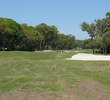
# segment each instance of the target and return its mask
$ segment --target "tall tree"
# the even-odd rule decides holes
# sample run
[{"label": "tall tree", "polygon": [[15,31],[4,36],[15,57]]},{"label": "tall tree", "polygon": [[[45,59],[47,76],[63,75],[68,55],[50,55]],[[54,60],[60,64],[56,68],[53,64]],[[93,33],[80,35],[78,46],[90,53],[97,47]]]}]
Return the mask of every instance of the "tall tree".
[{"label": "tall tree", "polygon": [[55,41],[57,38],[58,29],[54,26],[49,26],[46,24],[43,23],[38,25],[35,27],[35,29],[38,34],[38,37],[39,35],[41,40],[40,41],[40,47],[43,49],[47,49],[52,46],[54,45]]},{"label": "tall tree", "polygon": [[[96,31],[96,27],[94,23],[90,24],[88,24],[85,22],[81,24],[81,26],[82,30],[88,32],[89,36],[91,37],[91,41],[93,41],[94,37],[95,39]],[[94,52],[94,45],[93,47],[93,54]]]},{"label": "tall tree", "polygon": [[103,52],[105,54],[110,53],[110,48],[109,50],[110,46],[109,42],[110,32],[110,13],[109,11],[106,15],[106,17],[102,19],[95,20],[95,24],[90,24],[84,23],[80,26],[82,26],[82,30],[88,32],[88,33],[92,39],[96,41],[96,43],[97,41],[99,45],[100,43],[100,47],[102,48],[100,48]]},{"label": "tall tree", "polygon": [[16,49],[16,48],[19,44],[20,40],[22,37],[22,33],[20,25],[15,21],[11,19],[5,18],[0,18],[0,48],[8,48],[6,49],[11,50]]},{"label": "tall tree", "polygon": [[23,30],[24,37],[21,43],[21,49],[26,50],[35,50],[37,45],[37,40],[36,42],[37,35],[34,27],[30,26],[29,26],[26,24],[21,24],[22,32]]}]

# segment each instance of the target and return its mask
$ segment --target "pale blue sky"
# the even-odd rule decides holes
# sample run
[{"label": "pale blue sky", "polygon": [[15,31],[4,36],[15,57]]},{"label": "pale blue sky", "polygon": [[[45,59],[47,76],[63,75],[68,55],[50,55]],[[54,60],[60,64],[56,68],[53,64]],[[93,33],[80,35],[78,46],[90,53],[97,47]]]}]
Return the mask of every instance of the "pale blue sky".
[{"label": "pale blue sky", "polygon": [[88,22],[92,22],[95,20],[93,19],[103,18],[106,12],[110,11],[110,0],[0,0],[0,17],[4,17],[11,18],[15,20],[20,23],[26,23],[30,25],[36,25],[41,23],[45,23],[50,25],[54,25],[58,27],[60,32],[63,33],[67,34],[71,34],[75,35],[77,39],[84,39],[88,37],[88,35],[84,32],[82,32],[80,28],[80,24],[84,21]]}]

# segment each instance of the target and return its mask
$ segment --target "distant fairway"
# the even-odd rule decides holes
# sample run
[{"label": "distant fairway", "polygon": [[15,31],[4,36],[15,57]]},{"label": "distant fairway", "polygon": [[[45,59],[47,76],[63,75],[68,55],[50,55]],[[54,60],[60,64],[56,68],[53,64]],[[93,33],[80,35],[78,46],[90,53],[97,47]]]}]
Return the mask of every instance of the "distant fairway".
[{"label": "distant fairway", "polygon": [[[42,51],[36,52],[32,52],[9,51],[1,53],[0,54],[0,100],[110,100],[110,62],[108,61],[73,61],[65,60],[65,58],[69,58],[75,54],[81,51],[64,51],[63,53],[54,51],[46,52],[40,52]],[[86,52],[88,51],[84,51],[82,52]]]}]

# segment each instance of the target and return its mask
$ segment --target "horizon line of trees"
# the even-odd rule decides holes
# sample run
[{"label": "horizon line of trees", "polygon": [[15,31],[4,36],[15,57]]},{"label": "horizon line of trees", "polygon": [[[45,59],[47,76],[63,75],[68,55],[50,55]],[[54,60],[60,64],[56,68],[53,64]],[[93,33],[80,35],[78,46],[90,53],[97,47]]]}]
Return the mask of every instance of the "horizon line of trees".
[{"label": "horizon line of trees", "polygon": [[6,50],[19,50],[26,51],[45,50],[50,50],[48,49],[55,50],[63,50],[80,49],[93,49],[93,53],[95,49],[101,50],[100,51],[100,53],[107,54],[109,54],[110,52],[110,12],[107,12],[105,18],[95,20],[93,23],[89,23],[83,22],[81,25],[81,27],[82,31],[86,31],[89,35],[90,37],[89,39],[81,40],[76,40],[74,35],[69,35],[61,34],[56,26],[52,25],[51,26],[44,23],[34,26],[30,26],[27,24],[22,24],[18,23],[12,19],[6,18],[1,18],[0,16],[0,50],[2,50],[6,48]]},{"label": "horizon line of trees", "polygon": [[26,24],[20,24],[13,20],[8,18],[0,18],[0,50],[3,50],[5,48],[8,50],[22,50],[26,51],[43,50],[49,50],[47,49],[59,50],[72,49],[76,47],[75,36],[71,35],[67,35],[59,33],[58,28],[55,26],[50,26],[44,23],[42,23],[38,25],[34,26],[30,26]]}]

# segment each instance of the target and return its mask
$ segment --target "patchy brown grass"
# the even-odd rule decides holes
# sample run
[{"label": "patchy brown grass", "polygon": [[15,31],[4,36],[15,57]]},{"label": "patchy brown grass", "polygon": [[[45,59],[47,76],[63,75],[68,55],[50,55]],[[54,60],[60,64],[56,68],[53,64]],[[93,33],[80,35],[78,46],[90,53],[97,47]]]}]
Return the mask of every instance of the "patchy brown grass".
[{"label": "patchy brown grass", "polygon": [[32,82],[32,84],[39,85],[44,85],[49,83],[50,82],[42,81],[35,81],[37,82]]},{"label": "patchy brown grass", "polygon": [[63,70],[64,69],[60,66],[54,65],[50,67],[50,71],[55,72],[59,72]]},{"label": "patchy brown grass", "polygon": [[108,92],[106,91],[107,89],[101,84],[93,80],[85,80],[85,81],[81,83],[78,87],[79,88],[74,88],[69,90],[69,92],[68,92],[71,98],[70,100],[72,100],[72,97],[74,97],[74,94],[77,99],[75,100],[79,99],[77,100],[81,100],[83,98],[84,99],[88,99],[103,100],[110,100],[110,95],[106,93]]},{"label": "patchy brown grass", "polygon": [[56,93],[52,94],[51,92],[51,94],[45,93],[37,93],[23,92],[13,92],[15,93],[10,93],[0,96],[0,100],[52,100],[54,98],[60,98],[60,95]]},{"label": "patchy brown grass", "polygon": [[[22,91],[17,92],[19,91],[15,92],[11,92],[0,96],[0,100],[82,100],[86,99],[87,100],[87,99],[100,100],[108,100],[110,99],[110,95],[106,93],[108,92],[106,91],[107,89],[101,84],[93,80],[85,80],[84,82],[80,83],[80,84],[77,88],[65,89],[65,91],[65,92],[61,94],[62,93],[37,93],[30,91],[26,91],[22,92],[24,91],[20,92]],[[67,88],[66,87],[66,81],[63,79],[61,79],[57,81],[65,88]],[[44,84],[46,83],[38,82],[36,83],[34,84]]]}]

